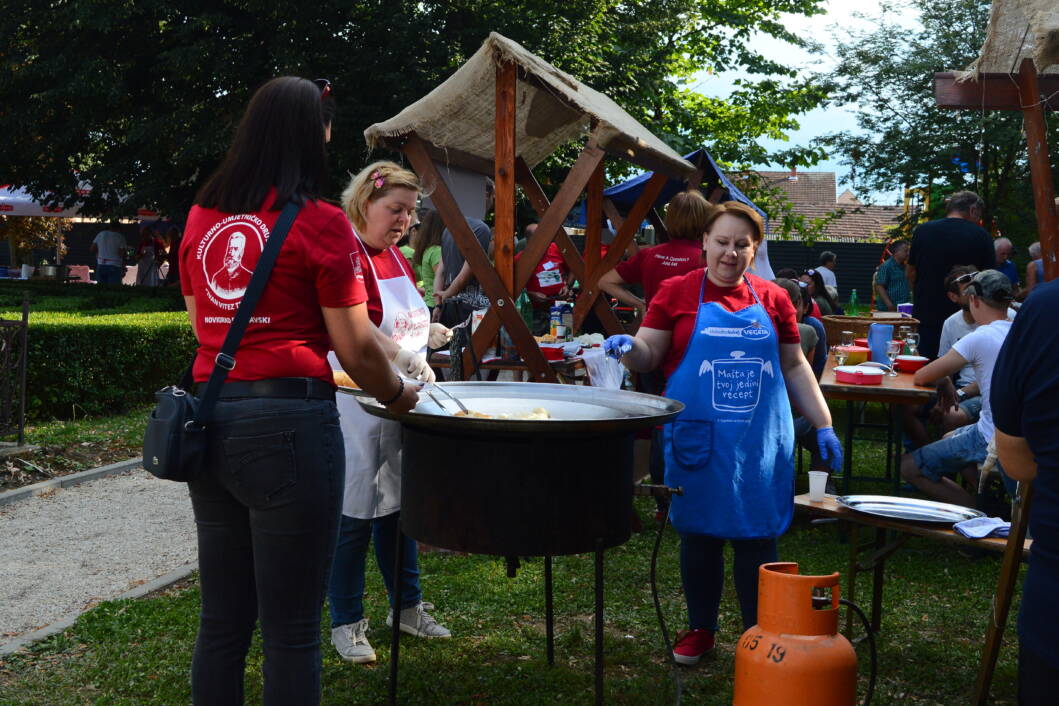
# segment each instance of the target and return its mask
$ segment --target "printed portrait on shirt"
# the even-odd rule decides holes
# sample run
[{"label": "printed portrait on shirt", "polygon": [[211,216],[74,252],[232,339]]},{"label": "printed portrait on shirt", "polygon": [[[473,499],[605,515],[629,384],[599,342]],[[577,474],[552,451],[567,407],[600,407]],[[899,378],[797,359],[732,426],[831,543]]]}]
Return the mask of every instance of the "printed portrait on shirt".
[{"label": "printed portrait on shirt", "polygon": [[236,309],[246,290],[269,233],[268,229],[261,220],[251,215],[237,215],[226,218],[213,226],[198,245],[196,256],[201,263],[207,284],[207,294],[211,302],[221,309],[228,310]]}]

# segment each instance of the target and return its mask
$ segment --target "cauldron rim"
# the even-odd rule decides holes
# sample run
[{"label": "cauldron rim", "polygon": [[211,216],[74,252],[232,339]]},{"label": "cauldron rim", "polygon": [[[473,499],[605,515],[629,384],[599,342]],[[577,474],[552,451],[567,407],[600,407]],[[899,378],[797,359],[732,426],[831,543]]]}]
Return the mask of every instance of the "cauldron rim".
[{"label": "cauldron rim", "polygon": [[566,401],[605,407],[623,412],[624,416],[609,418],[529,420],[458,417],[416,412],[400,415],[392,415],[373,398],[357,395],[357,400],[365,411],[377,417],[397,421],[406,426],[430,430],[444,430],[463,435],[498,435],[548,437],[612,435],[653,427],[670,421],[683,411],[684,405],[676,400],[644,393],[562,384],[470,381],[438,383],[466,402],[477,397],[493,398],[507,396],[514,398],[538,400],[546,407],[551,403]]}]

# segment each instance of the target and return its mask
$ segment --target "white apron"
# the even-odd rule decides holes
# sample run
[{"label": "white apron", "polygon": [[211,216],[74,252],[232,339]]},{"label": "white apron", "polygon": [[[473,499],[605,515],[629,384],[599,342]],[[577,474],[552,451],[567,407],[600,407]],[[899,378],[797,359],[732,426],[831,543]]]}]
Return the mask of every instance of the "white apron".
[{"label": "white apron", "polygon": [[[400,510],[401,427],[399,423],[378,418],[363,412],[353,396],[338,394],[337,402],[345,445],[346,475],[342,514],[363,520],[390,515]],[[426,351],[429,333],[430,312],[408,275],[380,280],[362,240],[362,250],[378,285],[383,317],[378,328],[402,348],[422,354]],[[333,351],[327,355],[333,369],[342,370]],[[389,248],[390,254],[405,271],[394,248]]]}]

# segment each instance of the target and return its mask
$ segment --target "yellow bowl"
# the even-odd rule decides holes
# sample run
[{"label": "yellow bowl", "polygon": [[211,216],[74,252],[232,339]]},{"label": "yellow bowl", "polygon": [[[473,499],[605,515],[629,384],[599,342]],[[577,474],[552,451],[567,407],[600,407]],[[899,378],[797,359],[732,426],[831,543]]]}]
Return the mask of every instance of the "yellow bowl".
[{"label": "yellow bowl", "polygon": [[847,352],[848,356],[844,365],[856,365],[867,361],[870,354],[870,349],[866,347],[856,346],[843,347]]}]

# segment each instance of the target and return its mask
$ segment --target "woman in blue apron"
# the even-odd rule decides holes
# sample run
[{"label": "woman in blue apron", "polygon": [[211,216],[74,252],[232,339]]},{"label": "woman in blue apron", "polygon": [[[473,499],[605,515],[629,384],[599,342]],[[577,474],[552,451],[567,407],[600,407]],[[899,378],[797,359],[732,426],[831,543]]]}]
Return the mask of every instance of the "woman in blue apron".
[{"label": "woman in blue apron", "polygon": [[[377,563],[390,598],[391,610],[386,623],[391,626],[396,604],[400,631],[420,637],[450,637],[449,631],[437,623],[428,611],[432,605],[421,600],[416,541],[404,536],[401,599],[393,596],[394,570],[399,530],[401,467],[401,424],[366,414],[352,396],[339,394],[337,401],[345,447],[346,470],[341,519],[328,595],[332,622],[332,642],[342,660],[353,663],[373,663],[377,657],[367,638],[369,626],[363,603],[366,558],[369,540],[373,541]],[[353,224],[358,250],[351,275],[363,279],[368,296],[368,312],[384,351],[390,356],[397,373],[405,378],[431,383],[435,377],[425,359],[428,343],[436,349],[448,342],[452,332],[440,324],[430,322],[430,312],[416,287],[413,270],[396,245],[406,231],[415,208],[419,186],[417,176],[392,162],[375,162],[355,177],[343,194],[342,205]],[[337,359],[330,357],[334,370],[340,370]]]},{"label": "woman in blue apron", "polygon": [[706,267],[666,281],[658,291],[635,338],[623,334],[606,340],[605,349],[635,371],[649,371],[661,365],[667,377],[666,395],[685,403],[685,411],[665,429],[666,485],[683,487],[684,495],[673,497],[669,517],[681,537],[680,559],[683,586],[688,607],[689,630],[679,636],[672,652],[677,663],[694,664],[713,646],[724,579],[723,546],[730,540],[734,553],[733,573],[745,629],[757,623],[757,571],[760,564],[777,560],[777,538],[788,528],[792,515],[794,434],[789,396],[816,428],[820,451],[836,470],[841,467],[841,446],[831,427],[830,415],[810,367],[800,349],[795,311],[785,290],[746,271],[763,239],[763,221],[754,209],[730,201],[717,207],[707,222],[704,244]]}]

